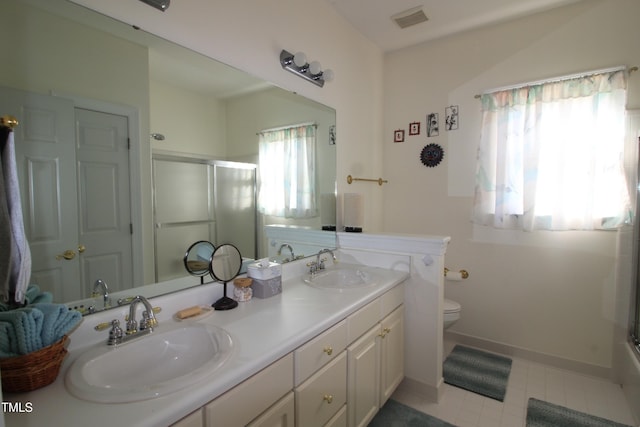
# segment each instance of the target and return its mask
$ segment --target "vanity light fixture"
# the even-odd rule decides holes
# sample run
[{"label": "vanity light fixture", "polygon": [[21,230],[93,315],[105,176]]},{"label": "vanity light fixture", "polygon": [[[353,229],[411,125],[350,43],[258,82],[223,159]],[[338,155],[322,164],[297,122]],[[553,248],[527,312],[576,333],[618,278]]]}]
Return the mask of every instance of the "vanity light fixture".
[{"label": "vanity light fixture", "polygon": [[139,0],[159,10],[164,12],[165,11],[169,8],[170,4],[170,0]]},{"label": "vanity light fixture", "polygon": [[333,71],[329,69],[323,71],[319,61],[314,61],[308,64],[306,56],[304,53],[300,52],[293,54],[285,50],[282,50],[280,56],[280,62],[282,67],[287,70],[315,84],[320,87],[323,87],[325,82],[331,81],[333,78]]}]

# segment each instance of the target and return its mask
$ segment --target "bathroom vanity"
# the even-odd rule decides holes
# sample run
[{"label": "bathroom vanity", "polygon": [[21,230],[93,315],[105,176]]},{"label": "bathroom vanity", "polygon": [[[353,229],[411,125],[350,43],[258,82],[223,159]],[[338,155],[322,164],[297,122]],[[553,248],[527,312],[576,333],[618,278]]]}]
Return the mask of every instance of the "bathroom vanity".
[{"label": "bathroom vanity", "polygon": [[183,325],[204,324],[223,329],[231,337],[232,349],[229,358],[210,375],[206,374],[186,387],[158,397],[136,401],[136,397],[125,403],[97,403],[89,393],[78,399],[65,388],[65,378],[73,362],[88,351],[106,345],[108,331],[94,331],[96,325],[117,318],[123,321],[126,309],[115,309],[85,318],[79,330],[72,334],[70,352],[56,381],[47,387],[29,393],[4,395],[4,401],[31,403],[33,410],[29,413],[6,413],[5,422],[12,427],[37,425],[152,426],[176,425],[185,427],[251,425],[318,426],[366,425],[404,377],[404,283],[408,273],[377,268],[377,284],[347,290],[325,289],[304,283],[304,262],[297,262],[296,273],[283,277],[283,293],[267,299],[252,299],[229,311],[214,311],[205,316],[179,321],[172,316],[179,310],[197,304],[211,304],[218,296],[220,286],[207,285],[150,300],[153,306],[163,309],[156,316],[160,324],[153,333]]}]

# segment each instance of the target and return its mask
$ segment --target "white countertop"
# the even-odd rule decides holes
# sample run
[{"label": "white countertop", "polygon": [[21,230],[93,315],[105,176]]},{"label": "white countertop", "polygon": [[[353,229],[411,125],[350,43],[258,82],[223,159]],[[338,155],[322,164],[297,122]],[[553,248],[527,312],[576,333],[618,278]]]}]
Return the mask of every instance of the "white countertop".
[{"label": "white countertop", "polygon": [[[227,311],[216,311],[198,321],[215,325],[226,330],[234,341],[234,355],[216,374],[182,390],[158,398],[132,403],[110,404],[94,403],[76,398],[67,391],[64,384],[64,377],[72,361],[88,347],[106,344],[107,331],[99,333],[92,330],[95,324],[118,316],[123,322],[125,307],[85,318],[81,329],[71,335],[70,353],[64,362],[57,380],[52,384],[34,392],[16,394],[4,393],[4,402],[31,402],[31,413],[4,413],[7,427],[30,426],[139,426],[159,427],[172,424],[264,368],[405,280],[407,272],[380,270],[385,282],[381,285],[341,292],[319,289],[306,285],[298,278],[283,280],[283,293],[266,299],[254,298],[247,302],[240,302],[238,308]],[[177,310],[198,304],[207,305],[216,300],[222,284],[201,286],[175,294],[150,300],[154,306],[161,306],[164,310],[158,315],[159,323],[158,330],[173,320],[172,316]]]}]

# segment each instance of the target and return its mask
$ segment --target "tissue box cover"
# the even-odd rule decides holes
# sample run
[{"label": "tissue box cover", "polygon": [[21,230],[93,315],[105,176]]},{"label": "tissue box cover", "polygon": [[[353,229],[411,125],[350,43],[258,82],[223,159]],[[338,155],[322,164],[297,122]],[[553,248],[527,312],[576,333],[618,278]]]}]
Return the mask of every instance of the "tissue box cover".
[{"label": "tissue box cover", "polygon": [[277,277],[281,277],[282,273],[282,268],[281,264],[273,262],[269,262],[269,265],[264,267],[259,264],[261,263],[254,263],[249,265],[247,273],[249,277],[256,279],[264,279],[262,280],[271,279]]},{"label": "tissue box cover", "polygon": [[254,278],[251,288],[253,289],[253,296],[259,298],[267,298],[273,296],[282,292],[281,276],[268,279],[258,279]]}]

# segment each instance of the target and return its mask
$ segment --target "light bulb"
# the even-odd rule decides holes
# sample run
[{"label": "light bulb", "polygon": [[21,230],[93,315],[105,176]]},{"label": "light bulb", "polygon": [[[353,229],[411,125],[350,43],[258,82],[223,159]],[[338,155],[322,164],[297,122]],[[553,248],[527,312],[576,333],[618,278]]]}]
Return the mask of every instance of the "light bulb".
[{"label": "light bulb", "polygon": [[294,56],[294,62],[296,66],[301,67],[302,67],[307,64],[307,60],[306,55],[302,52],[297,52]]},{"label": "light bulb", "polygon": [[309,70],[312,75],[316,75],[321,73],[322,71],[321,64],[317,61],[312,61],[309,66]]},{"label": "light bulb", "polygon": [[335,76],[333,70],[329,69],[325,69],[323,73],[323,77],[326,82],[329,82],[333,80]]}]

